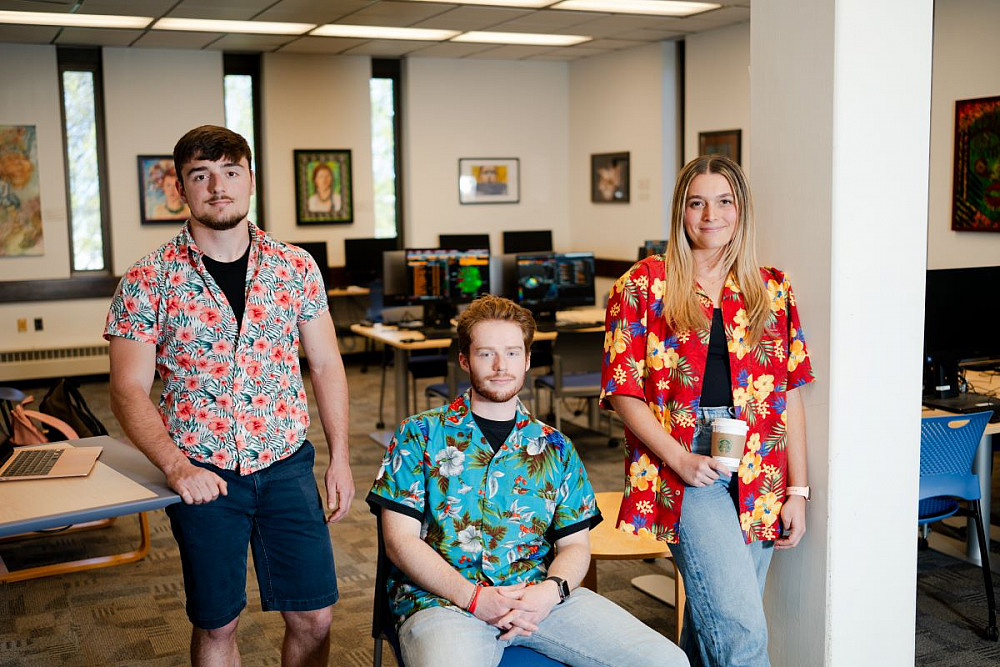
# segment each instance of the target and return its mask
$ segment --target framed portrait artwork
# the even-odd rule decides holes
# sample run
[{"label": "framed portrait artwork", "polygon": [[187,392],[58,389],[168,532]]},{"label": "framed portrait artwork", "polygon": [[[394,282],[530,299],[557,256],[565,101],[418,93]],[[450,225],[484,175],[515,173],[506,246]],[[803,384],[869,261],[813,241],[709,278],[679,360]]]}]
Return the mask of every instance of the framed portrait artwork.
[{"label": "framed portrait artwork", "polygon": [[956,101],[953,197],[953,204],[951,229],[958,231],[977,231],[1000,232],[1000,96]]},{"label": "framed portrait artwork", "polygon": [[700,132],[698,139],[698,151],[699,155],[719,154],[734,160],[737,164],[741,164],[741,129]]},{"label": "framed portrait artwork", "polygon": [[168,155],[137,155],[140,198],[140,220],[142,224],[173,223],[186,220],[190,214],[187,204],[182,200],[178,185],[178,175],[175,169],[172,156]]},{"label": "framed portrait artwork", "polygon": [[459,202],[464,204],[519,203],[519,158],[459,158]]},{"label": "framed portrait artwork", "polygon": [[595,203],[628,203],[630,199],[630,152],[620,152],[618,153],[591,154],[591,201]]},{"label": "framed portrait artwork", "polygon": [[297,225],[353,223],[353,201],[351,159],[351,151],[347,149],[331,149],[317,150],[295,149],[294,157]]}]

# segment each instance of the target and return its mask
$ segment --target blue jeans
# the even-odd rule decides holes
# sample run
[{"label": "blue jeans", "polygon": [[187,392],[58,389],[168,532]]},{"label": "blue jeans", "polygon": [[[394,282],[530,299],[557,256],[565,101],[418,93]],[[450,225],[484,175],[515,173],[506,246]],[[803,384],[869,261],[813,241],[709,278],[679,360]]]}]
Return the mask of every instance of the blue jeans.
[{"label": "blue jeans", "polygon": [[[723,475],[714,483],[704,487],[685,487],[678,537],[680,543],[670,546],[676,565],[683,577],[687,599],[681,643],[693,667],[769,666],[767,626],[762,603],[763,590],[773,549],[772,541],[745,544],[737,510],[738,476],[734,473],[728,480]],[[731,407],[700,408],[692,446],[694,452],[710,456],[711,420],[721,417],[734,418]]]},{"label": "blue jeans", "polygon": [[433,607],[419,611],[406,620],[398,630],[404,665],[408,667],[440,667],[444,665],[468,665],[472,667],[496,667],[507,645],[525,646],[568,665],[588,667],[617,667],[625,664],[631,667],[682,667],[688,665],[687,659],[677,646],[612,602],[585,588],[577,588],[563,603],[555,606],[532,635],[517,637],[509,641],[498,641],[500,630],[473,616],[450,607]]}]

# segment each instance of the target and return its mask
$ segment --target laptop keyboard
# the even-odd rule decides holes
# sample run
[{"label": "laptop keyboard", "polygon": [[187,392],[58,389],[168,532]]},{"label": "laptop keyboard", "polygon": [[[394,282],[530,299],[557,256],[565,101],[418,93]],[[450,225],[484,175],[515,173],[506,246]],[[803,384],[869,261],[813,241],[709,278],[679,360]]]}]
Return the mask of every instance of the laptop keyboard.
[{"label": "laptop keyboard", "polygon": [[13,464],[3,472],[3,477],[13,477],[46,475],[51,470],[65,450],[60,449],[56,450],[36,450],[19,452]]}]

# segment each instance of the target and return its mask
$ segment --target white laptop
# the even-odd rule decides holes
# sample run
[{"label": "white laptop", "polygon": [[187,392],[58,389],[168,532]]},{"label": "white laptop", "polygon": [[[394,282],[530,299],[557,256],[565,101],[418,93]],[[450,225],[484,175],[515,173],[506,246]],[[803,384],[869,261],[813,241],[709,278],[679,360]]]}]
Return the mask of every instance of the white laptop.
[{"label": "white laptop", "polygon": [[55,447],[13,447],[8,438],[0,447],[0,482],[85,476],[89,475],[103,449],[102,447],[75,447],[70,445]]}]

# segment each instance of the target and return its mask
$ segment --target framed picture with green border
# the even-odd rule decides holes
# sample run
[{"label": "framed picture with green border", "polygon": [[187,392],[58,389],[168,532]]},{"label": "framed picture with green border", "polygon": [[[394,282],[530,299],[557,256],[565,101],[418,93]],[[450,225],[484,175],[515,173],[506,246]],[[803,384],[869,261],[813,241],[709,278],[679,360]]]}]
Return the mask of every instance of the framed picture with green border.
[{"label": "framed picture with green border", "polygon": [[294,154],[296,204],[297,225],[330,224],[353,224],[353,206],[351,149],[295,149]]}]

